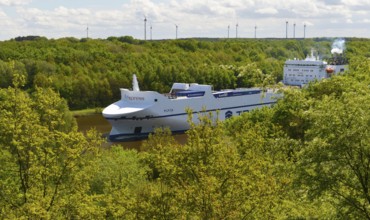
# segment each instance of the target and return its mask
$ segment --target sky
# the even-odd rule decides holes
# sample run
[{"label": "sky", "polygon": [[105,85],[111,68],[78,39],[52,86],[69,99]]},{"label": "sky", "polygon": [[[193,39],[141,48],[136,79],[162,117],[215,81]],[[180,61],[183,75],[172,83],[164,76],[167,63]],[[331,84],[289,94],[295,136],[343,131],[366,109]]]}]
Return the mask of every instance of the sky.
[{"label": "sky", "polygon": [[305,38],[320,37],[349,37],[370,38],[370,0],[181,0],[59,0],[0,0],[0,40],[7,40],[20,36],[36,35],[54,39],[66,37],[85,38],[106,38],[112,36],[131,36],[137,39],[175,39],[177,34],[177,38],[194,38],[198,37],[207,38],[286,38],[286,26],[289,38],[303,38],[305,29]]}]

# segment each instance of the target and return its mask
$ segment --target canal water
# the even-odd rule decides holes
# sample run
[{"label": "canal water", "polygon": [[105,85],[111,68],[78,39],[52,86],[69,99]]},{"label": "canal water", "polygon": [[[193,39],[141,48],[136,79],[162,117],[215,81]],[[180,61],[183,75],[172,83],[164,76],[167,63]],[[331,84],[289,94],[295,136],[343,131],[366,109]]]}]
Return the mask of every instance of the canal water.
[{"label": "canal water", "polygon": [[91,129],[91,128],[95,128],[98,131],[104,135],[110,134],[109,133],[111,129],[111,125],[108,122],[108,121],[104,119],[101,114],[91,114],[93,115],[80,116],[76,117],[76,119],[78,126],[78,130],[82,132],[84,132]]},{"label": "canal water", "polygon": [[[108,136],[111,129],[111,126],[105,118],[100,114],[91,114],[93,115],[80,116],[76,117],[76,119],[78,126],[78,130],[82,132],[84,132],[93,128],[94,128],[99,132],[103,135],[102,136],[106,137]],[[136,141],[123,142],[107,143],[110,145],[115,144],[119,144],[123,146],[124,148],[129,149],[135,149],[140,150],[140,148],[144,140],[138,140]],[[179,135],[174,135],[175,140],[181,144],[185,144],[187,140],[186,134],[181,134]]]}]

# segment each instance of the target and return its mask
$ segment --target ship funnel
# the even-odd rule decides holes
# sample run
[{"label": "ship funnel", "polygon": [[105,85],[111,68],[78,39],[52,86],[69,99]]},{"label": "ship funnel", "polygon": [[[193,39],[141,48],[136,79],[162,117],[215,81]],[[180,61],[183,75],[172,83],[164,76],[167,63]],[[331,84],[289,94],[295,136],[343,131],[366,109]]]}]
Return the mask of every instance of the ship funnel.
[{"label": "ship funnel", "polygon": [[140,91],[136,75],[134,73],[133,75],[133,79],[132,83],[133,91]]}]

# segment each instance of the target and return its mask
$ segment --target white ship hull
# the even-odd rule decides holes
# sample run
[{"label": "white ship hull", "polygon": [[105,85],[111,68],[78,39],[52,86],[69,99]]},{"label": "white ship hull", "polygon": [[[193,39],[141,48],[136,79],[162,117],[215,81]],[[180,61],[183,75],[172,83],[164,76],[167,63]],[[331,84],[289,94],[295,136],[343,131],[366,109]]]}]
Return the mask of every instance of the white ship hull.
[{"label": "white ship hull", "polygon": [[110,141],[121,141],[146,137],[158,127],[168,128],[174,133],[182,133],[189,129],[188,116],[188,110],[191,110],[194,124],[198,122],[198,114],[213,112],[214,117],[218,117],[219,120],[224,120],[229,117],[234,116],[253,109],[274,104],[276,101],[277,94],[272,92],[264,92],[260,89],[231,90],[218,92],[212,92],[209,85],[196,85],[193,89],[191,85],[190,88],[173,94],[173,96],[164,95],[153,91],[130,91],[125,89],[121,89],[121,100],[112,104],[103,110],[103,116],[111,123],[112,127],[109,137]]}]

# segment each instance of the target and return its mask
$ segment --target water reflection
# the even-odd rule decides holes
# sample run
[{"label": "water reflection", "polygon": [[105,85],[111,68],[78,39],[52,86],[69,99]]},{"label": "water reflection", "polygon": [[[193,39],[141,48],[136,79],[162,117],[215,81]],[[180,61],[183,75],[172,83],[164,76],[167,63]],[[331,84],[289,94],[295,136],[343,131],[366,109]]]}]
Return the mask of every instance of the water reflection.
[{"label": "water reflection", "polygon": [[[94,128],[99,132],[105,137],[107,137],[108,136],[111,129],[111,125],[104,118],[101,114],[91,114],[93,115],[81,116],[76,117],[77,125],[78,123],[78,130],[82,132],[84,132],[90,129]],[[145,139],[143,140],[132,141],[126,142],[108,142],[108,146],[119,144],[120,145],[127,149],[135,149],[140,150],[140,148]],[[185,144],[187,140],[187,135],[185,134],[178,134],[173,136],[177,142],[181,144]]]}]

